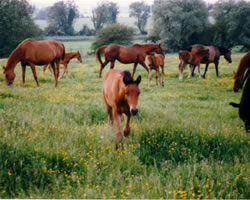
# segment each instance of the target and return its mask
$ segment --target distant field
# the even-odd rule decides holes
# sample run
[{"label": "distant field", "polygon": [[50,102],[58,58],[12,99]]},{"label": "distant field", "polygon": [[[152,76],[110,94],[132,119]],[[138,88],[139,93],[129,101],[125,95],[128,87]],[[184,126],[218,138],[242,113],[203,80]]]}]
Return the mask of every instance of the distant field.
[{"label": "distant field", "polygon": [[[93,28],[93,26],[92,22],[90,18],[80,18],[76,20],[74,24],[75,31],[80,31],[83,26],[83,25],[87,25],[91,28]],[[136,28],[135,24],[135,18],[123,17],[118,17],[118,23],[124,24],[132,27]],[[45,29],[45,28],[47,25],[47,21],[45,20],[35,20],[35,22],[41,29]],[[150,17],[147,24],[147,27],[148,31],[151,26],[152,20]]]},{"label": "distant field", "polygon": [[[153,78],[153,85],[148,88],[147,72],[139,65],[135,76],[142,75],[141,92],[138,105],[139,115],[131,119],[131,134],[124,142],[124,148],[120,151],[115,150],[115,128],[108,124],[102,93],[102,81],[98,77],[99,65],[94,57],[85,55],[90,45],[88,41],[80,42],[64,42],[67,50],[76,50],[80,49],[83,54],[83,63],[79,63],[74,59],[69,65],[69,78],[60,79],[58,88],[54,89],[54,78],[48,70],[44,75],[40,66],[36,68],[41,87],[37,88],[30,69],[27,67],[26,85],[21,84],[21,65],[16,66],[16,79],[13,86],[8,87],[4,84],[3,75],[0,78],[0,198],[22,198],[101,199],[134,199],[138,198],[147,199],[250,199],[249,186],[249,156],[249,134],[245,133],[243,122],[239,119],[237,110],[227,104],[231,101],[239,102],[241,93],[232,93],[232,74],[244,54],[233,54],[233,63],[229,64],[222,58],[219,66],[220,78],[216,78],[214,66],[209,67],[207,79],[198,79],[198,77],[187,79],[188,69],[185,70],[183,82],[178,80],[178,54],[167,54],[165,60],[165,87],[157,87]],[[133,65],[124,65],[117,63],[115,68],[131,70]],[[6,63],[6,58],[0,61],[1,66]],[[108,71],[109,65],[103,71]]]}]

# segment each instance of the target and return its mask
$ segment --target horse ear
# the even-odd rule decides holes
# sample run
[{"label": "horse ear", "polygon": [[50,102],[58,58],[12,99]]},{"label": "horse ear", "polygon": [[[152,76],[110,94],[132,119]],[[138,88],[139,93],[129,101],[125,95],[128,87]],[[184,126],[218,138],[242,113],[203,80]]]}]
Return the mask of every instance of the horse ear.
[{"label": "horse ear", "polygon": [[138,86],[140,84],[141,80],[141,75],[139,75],[136,80],[135,82]]},{"label": "horse ear", "polygon": [[133,83],[133,80],[129,71],[124,71],[123,82],[126,86],[127,85]]}]

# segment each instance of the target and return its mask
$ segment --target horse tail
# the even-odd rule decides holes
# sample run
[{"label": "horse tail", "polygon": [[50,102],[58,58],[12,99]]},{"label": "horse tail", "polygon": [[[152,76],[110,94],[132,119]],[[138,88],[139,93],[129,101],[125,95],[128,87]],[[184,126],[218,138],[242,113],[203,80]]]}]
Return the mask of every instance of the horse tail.
[{"label": "horse tail", "polygon": [[234,107],[237,108],[241,107],[239,106],[241,105],[233,102],[230,102],[229,104]]},{"label": "horse tail", "polygon": [[107,46],[108,45],[104,45],[100,47],[96,50],[96,59],[99,61],[102,66],[103,64],[103,63],[101,59],[101,52],[105,51],[104,50]]}]

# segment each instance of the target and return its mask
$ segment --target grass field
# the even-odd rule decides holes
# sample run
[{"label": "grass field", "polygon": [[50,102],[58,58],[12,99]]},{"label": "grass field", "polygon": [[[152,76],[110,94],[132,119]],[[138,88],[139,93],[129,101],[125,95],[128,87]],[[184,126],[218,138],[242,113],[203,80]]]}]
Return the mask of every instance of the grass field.
[{"label": "grass field", "polygon": [[[241,93],[232,93],[232,74],[244,54],[233,54],[233,64],[228,64],[222,57],[219,68],[221,77],[216,79],[214,65],[210,66],[206,79],[199,80],[197,76],[187,80],[188,69],[186,69],[183,82],[178,80],[178,58],[176,54],[166,55],[165,64],[165,87],[155,87],[155,81],[149,89],[147,85],[147,74],[142,67],[138,66],[136,75],[142,74],[141,93],[139,100],[139,114],[131,120],[131,134],[124,142],[124,148],[120,151],[115,150],[115,128],[108,124],[101,91],[102,81],[98,77],[99,66],[94,57],[85,57],[90,44],[85,42],[71,42],[65,44],[67,49],[76,50],[81,48],[84,60],[82,64],[74,60],[69,65],[70,76],[60,80],[58,88],[54,88],[54,79],[48,70],[44,75],[41,67],[37,67],[39,81],[41,86],[37,88],[30,69],[27,69],[26,84],[21,83],[21,68],[19,64],[16,68],[16,79],[13,86],[9,87],[5,86],[2,75],[0,78],[0,198],[150,198],[176,198],[181,199],[220,198],[249,199],[249,134],[245,133],[243,122],[239,119],[237,110],[227,105],[231,101],[239,102]],[[117,63],[116,68],[131,70],[132,66]],[[3,58],[0,62],[1,66],[6,62]],[[204,65],[201,70],[203,73]]]}]

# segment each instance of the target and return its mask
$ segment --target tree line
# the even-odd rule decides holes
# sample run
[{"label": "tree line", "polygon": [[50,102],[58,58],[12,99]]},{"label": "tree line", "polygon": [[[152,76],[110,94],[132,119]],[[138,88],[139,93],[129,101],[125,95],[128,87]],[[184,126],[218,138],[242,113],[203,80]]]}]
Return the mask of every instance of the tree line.
[{"label": "tree line", "polygon": [[[151,6],[142,1],[134,2],[129,5],[129,16],[135,18],[135,24],[140,34],[147,35],[147,41],[154,42],[161,42],[164,48],[168,52],[174,52],[186,48],[190,45],[195,43],[212,44],[229,48],[240,44],[244,50],[250,50],[250,2],[245,0],[219,0],[213,4],[208,4],[203,0],[154,0],[153,5]],[[35,8],[31,6],[27,0],[0,0],[0,56],[3,57],[8,55],[19,42],[28,37],[34,38],[38,38],[44,35],[52,36],[53,35],[96,35],[96,40],[93,44],[93,50],[99,45],[117,42],[115,43],[127,44],[131,43],[132,38],[135,33],[135,29],[117,23],[117,18],[120,12],[118,4],[113,2],[107,1],[101,2],[93,9],[90,17],[93,24],[93,29],[84,24],[82,28],[77,34],[74,29],[74,22],[80,15],[79,9],[73,0],[63,1],[56,2],[53,6],[40,10],[37,15],[38,18],[47,19],[48,25],[43,32],[34,22],[32,16]],[[152,15],[153,21],[149,30],[145,29],[148,19]]]}]

